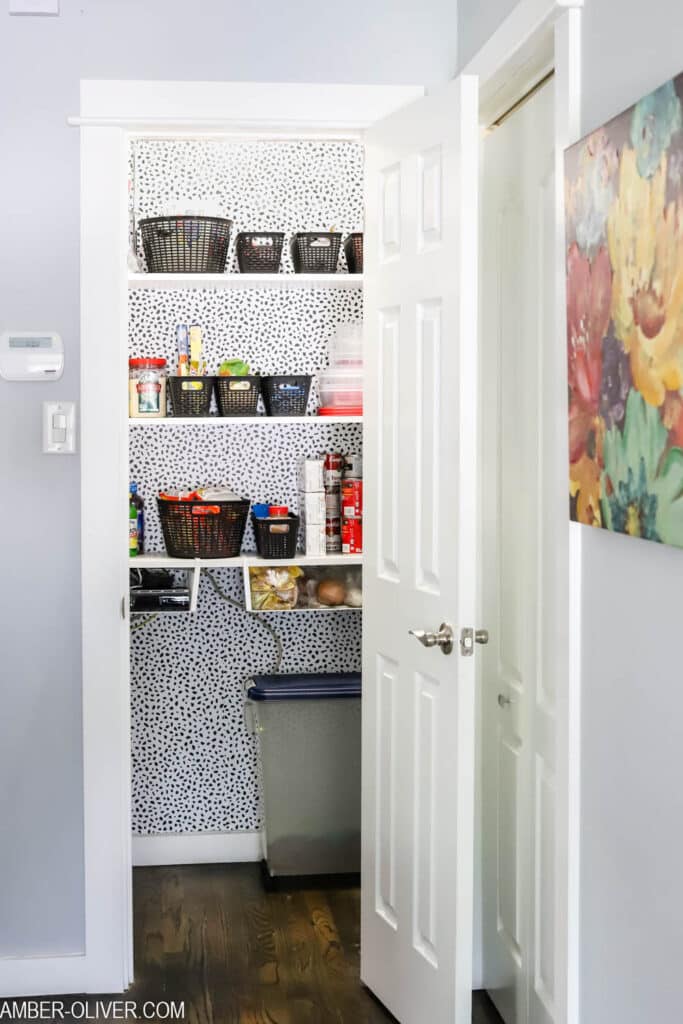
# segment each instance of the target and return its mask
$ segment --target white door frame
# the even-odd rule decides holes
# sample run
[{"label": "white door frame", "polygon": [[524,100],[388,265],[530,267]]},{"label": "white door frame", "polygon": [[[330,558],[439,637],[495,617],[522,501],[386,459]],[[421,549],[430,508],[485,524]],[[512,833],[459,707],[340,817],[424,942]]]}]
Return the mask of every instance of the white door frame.
[{"label": "white door frame", "polygon": [[542,425],[554,438],[555,460],[552,468],[554,547],[556,554],[552,601],[554,614],[543,621],[544,641],[557,651],[557,747],[556,810],[555,991],[554,1008],[556,1024],[578,1024],[579,940],[578,917],[579,898],[580,690],[580,554],[576,531],[571,531],[567,509],[567,452],[564,188],[564,150],[580,136],[581,68],[581,0],[522,0],[462,71],[480,76],[480,123],[484,129],[528,92],[552,68],[555,73],[555,150],[556,278],[554,376],[556,383],[555,420]]},{"label": "white door frame", "polygon": [[293,84],[102,81],[82,81],[80,115],[68,121],[81,129],[81,564],[83,677],[82,684],[84,801],[85,900],[85,950],[76,956],[0,959],[0,996],[76,993],[115,993],[124,991],[133,979],[130,793],[130,702],[126,671],[128,644],[121,639],[122,609],[127,616],[128,578],[126,499],[128,480],[127,357],[127,251],[128,247],[127,150],[130,136],[161,134],[165,137],[361,139],[364,129],[425,93],[422,86],[304,85]]}]

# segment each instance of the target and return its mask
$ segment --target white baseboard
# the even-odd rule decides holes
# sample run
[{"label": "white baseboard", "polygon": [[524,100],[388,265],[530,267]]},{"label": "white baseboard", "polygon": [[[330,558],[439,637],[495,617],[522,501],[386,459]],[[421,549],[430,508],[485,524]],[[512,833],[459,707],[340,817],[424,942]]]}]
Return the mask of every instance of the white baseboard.
[{"label": "white baseboard", "polygon": [[40,956],[32,957],[0,958],[0,999],[6,999],[35,996],[72,994],[87,991],[88,969],[85,955],[55,957]]},{"label": "white baseboard", "polygon": [[160,834],[132,837],[133,866],[142,866],[254,862],[262,859],[260,832],[167,834]]}]

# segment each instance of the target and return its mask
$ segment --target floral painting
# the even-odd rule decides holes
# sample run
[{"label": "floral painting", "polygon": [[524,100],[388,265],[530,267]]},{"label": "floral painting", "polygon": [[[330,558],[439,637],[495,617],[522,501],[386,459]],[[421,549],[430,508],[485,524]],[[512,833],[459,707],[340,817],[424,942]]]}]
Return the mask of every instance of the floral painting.
[{"label": "floral painting", "polygon": [[683,548],[683,142],[683,74],[665,84],[566,152],[567,324],[569,414],[570,508],[573,521]]}]

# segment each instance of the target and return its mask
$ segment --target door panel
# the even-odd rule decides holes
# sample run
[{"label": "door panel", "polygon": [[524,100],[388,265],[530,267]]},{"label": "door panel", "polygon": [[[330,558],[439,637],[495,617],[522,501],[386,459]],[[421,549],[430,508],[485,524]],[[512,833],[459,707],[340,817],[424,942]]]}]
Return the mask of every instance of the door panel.
[{"label": "door panel", "polygon": [[483,574],[482,599],[485,621],[497,624],[481,663],[483,771],[483,955],[485,984],[506,1024],[549,1024],[553,1021],[554,901],[554,690],[552,653],[543,649],[543,573],[549,542],[546,532],[547,504],[542,426],[548,411],[544,404],[553,390],[546,378],[548,341],[554,337],[554,173],[553,86],[549,83],[484,140],[483,156],[481,356],[482,372],[491,399],[482,417],[482,522]]},{"label": "door panel", "polygon": [[365,303],[366,425],[364,627],[362,979],[403,1024],[471,1024],[474,712],[473,658],[460,658],[457,647],[446,657],[439,646],[423,647],[408,630],[436,630],[446,621],[455,631],[474,624],[476,569],[476,333],[478,142],[476,81],[468,77],[394,115],[369,131],[366,148]]}]

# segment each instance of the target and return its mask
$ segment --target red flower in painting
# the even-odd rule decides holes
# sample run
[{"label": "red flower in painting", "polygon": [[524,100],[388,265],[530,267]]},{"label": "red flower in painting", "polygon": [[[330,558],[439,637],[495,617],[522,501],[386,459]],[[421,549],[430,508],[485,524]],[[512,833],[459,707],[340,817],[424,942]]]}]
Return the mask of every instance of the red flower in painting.
[{"label": "red flower in painting", "polygon": [[604,246],[598,250],[592,263],[580,250],[576,243],[572,243],[567,254],[567,318],[568,376],[570,395],[570,461],[575,462],[586,450],[589,437],[594,430],[599,411],[602,377],[602,345],[610,320],[612,274],[607,250]]}]

